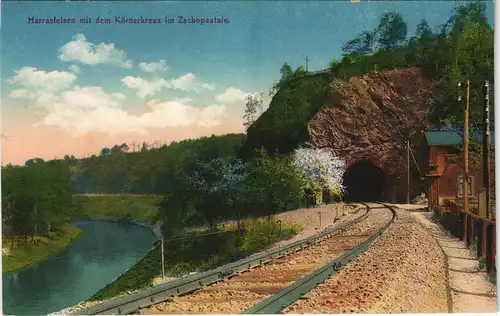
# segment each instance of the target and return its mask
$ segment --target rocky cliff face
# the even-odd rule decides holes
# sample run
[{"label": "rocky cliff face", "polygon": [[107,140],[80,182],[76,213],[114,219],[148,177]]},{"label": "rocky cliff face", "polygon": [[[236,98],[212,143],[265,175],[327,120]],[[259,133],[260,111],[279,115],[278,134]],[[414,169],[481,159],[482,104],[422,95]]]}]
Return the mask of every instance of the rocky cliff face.
[{"label": "rocky cliff face", "polygon": [[[308,125],[310,138],[308,144],[314,147],[329,148],[352,164],[358,161],[367,160],[372,162],[383,170],[388,180],[385,198],[392,200],[397,196],[402,196],[398,192],[398,188],[406,189],[402,182],[406,181],[406,157],[405,140],[409,138],[413,149],[420,147],[423,140],[423,131],[428,127],[427,114],[433,103],[433,92],[434,84],[432,80],[426,78],[422,70],[417,68],[409,68],[386,71],[376,74],[351,79],[347,82],[333,81],[328,88],[326,104],[310,121]],[[416,159],[421,161],[425,156],[420,149],[421,157]]]}]

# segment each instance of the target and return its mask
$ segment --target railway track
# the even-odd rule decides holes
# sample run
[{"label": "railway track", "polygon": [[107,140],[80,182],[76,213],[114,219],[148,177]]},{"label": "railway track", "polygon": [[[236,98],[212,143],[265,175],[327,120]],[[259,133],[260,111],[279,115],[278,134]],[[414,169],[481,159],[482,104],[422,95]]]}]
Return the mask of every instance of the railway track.
[{"label": "railway track", "polygon": [[263,313],[270,314],[279,312],[321,283],[336,271],[367,249],[372,242],[389,227],[396,217],[395,211],[386,206],[375,207],[364,204],[366,208],[364,214],[355,219],[306,239],[235,262],[213,270],[194,275],[104,303],[75,313],[82,314],[176,314],[241,313],[252,314]]}]

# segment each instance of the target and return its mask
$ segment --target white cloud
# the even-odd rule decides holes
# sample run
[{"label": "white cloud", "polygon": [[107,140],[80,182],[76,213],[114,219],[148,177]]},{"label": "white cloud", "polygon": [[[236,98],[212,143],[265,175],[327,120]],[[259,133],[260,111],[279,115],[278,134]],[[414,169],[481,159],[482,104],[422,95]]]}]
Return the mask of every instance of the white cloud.
[{"label": "white cloud", "polygon": [[168,82],[165,80],[160,78],[152,81],[148,81],[139,77],[134,77],[128,76],[121,79],[122,83],[128,88],[137,90],[137,95],[141,98],[151,95],[153,95],[160,91],[164,87],[168,87]]},{"label": "white cloud", "polygon": [[[13,77],[8,80],[9,83],[19,85],[20,89],[11,90],[10,97],[28,99],[33,108],[34,112],[42,116],[42,120],[34,126],[48,125],[58,127],[74,136],[84,135],[90,132],[98,132],[113,135],[133,132],[147,134],[149,128],[157,128],[198,126],[208,128],[220,125],[226,114],[225,106],[216,104],[203,107],[197,107],[190,104],[191,99],[182,99],[166,101],[153,100],[147,103],[149,111],[138,115],[131,114],[123,108],[123,102],[127,97],[123,94],[118,92],[112,93],[105,92],[102,87],[88,86],[90,87],[67,86],[72,83],[73,74],[61,76],[60,72],[46,72],[23,68]],[[126,82],[131,86],[140,87],[144,93],[149,93],[157,88],[153,85],[149,86],[137,78],[130,77]],[[66,87],[63,91],[61,87]]]},{"label": "white cloud", "polygon": [[189,73],[176,79],[167,80],[160,78],[148,81],[140,77],[136,77],[128,76],[121,79],[123,85],[131,89],[137,90],[137,95],[141,98],[154,95],[163,88],[176,89],[189,92],[194,92],[198,93],[201,89],[213,90],[215,87],[212,85],[199,82],[194,74]]},{"label": "white cloud", "polygon": [[29,90],[25,89],[15,89],[17,90],[12,90],[9,96],[13,98],[22,98],[27,99],[32,97],[32,93]]},{"label": "white cloud", "polygon": [[15,75],[7,80],[7,83],[19,85],[29,90],[39,90],[58,91],[72,85],[76,78],[75,74],[68,72],[62,72],[58,71],[46,72],[33,67],[24,67],[19,70],[15,71]]},{"label": "white cloud", "polygon": [[165,60],[159,60],[161,61],[150,63],[141,63],[139,64],[139,68],[145,72],[151,72],[149,73],[156,72],[161,72],[166,70],[167,68]]},{"label": "white cloud", "polygon": [[120,94],[108,94],[100,87],[85,87],[81,88],[77,86],[55,97],[55,103],[42,105],[47,108],[48,113],[38,125],[44,124],[50,126],[57,126],[74,136],[82,135],[91,132],[107,133],[113,135],[132,132],[136,132],[144,134],[147,132],[144,126],[137,124],[138,120],[136,116],[131,115],[121,107],[120,101],[125,97]]},{"label": "white cloud", "polygon": [[232,103],[240,101],[244,101],[246,97],[246,96],[250,94],[241,90],[241,89],[230,87],[224,93],[216,95],[215,98],[218,102],[228,103]]},{"label": "white cloud", "polygon": [[107,63],[119,66],[123,68],[132,68],[133,64],[131,60],[126,60],[126,53],[122,50],[116,47],[114,43],[107,44],[103,43],[96,45],[87,41],[86,37],[82,34],[77,34],[72,40],[59,48],[60,56],[59,54],[59,59],[63,61],[75,61],[83,64],[94,65]]},{"label": "white cloud", "polygon": [[208,128],[222,124],[222,118],[224,118],[226,109],[224,105],[211,105],[203,108],[199,108],[189,105],[190,99],[176,99],[178,100],[159,102],[161,101],[155,100],[150,101],[146,104],[151,108],[151,112],[142,115],[140,118],[143,124],[148,123],[151,127],[162,128],[176,126],[188,126],[197,125]]},{"label": "white cloud", "polygon": [[217,126],[222,124],[222,119],[227,116],[225,113],[226,109],[226,105],[220,105],[214,104],[201,109],[200,113],[200,117],[198,121],[198,125],[208,128]]},{"label": "white cloud", "polygon": [[176,79],[173,79],[169,81],[169,88],[180,89],[178,90],[199,92],[199,88],[208,89],[208,90],[212,90],[216,87],[213,85],[207,84],[203,84],[198,81],[193,73],[189,73],[187,74],[182,76]]},{"label": "white cloud", "polygon": [[215,89],[215,85],[209,84],[203,84],[200,86],[204,89],[213,90]]},{"label": "white cloud", "polygon": [[133,68],[133,62],[131,60],[127,60],[119,65],[121,66],[119,67],[129,69]]},{"label": "white cloud", "polygon": [[58,97],[56,102],[49,106],[49,112],[41,122],[46,125],[57,126],[74,136],[83,135],[90,132],[97,132],[106,133],[112,136],[120,134],[133,132],[147,134],[149,128],[155,128],[162,129],[170,127],[178,127],[199,126],[208,128],[220,125],[225,114],[225,106],[213,105],[202,108],[195,107],[189,104],[190,100],[186,99],[167,101],[151,101],[147,104],[151,110],[139,115],[133,115],[124,110],[120,103],[124,99],[123,95],[105,93],[101,87],[88,87],[82,88],[76,87],[72,90],[65,92]]},{"label": "white cloud", "polygon": [[72,72],[76,74],[79,74],[80,72],[80,68],[76,65],[72,65],[67,68]]}]

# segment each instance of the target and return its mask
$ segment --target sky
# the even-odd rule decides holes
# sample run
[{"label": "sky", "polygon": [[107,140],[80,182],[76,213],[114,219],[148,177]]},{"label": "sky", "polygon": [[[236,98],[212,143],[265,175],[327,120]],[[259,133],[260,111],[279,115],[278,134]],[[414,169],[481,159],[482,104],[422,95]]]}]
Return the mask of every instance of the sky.
[{"label": "sky", "polygon": [[[380,15],[387,11],[400,11],[408,25],[408,36],[412,36],[420,19],[426,19],[432,27],[437,27],[447,21],[457,1],[394,1],[372,2],[362,0],[358,4],[347,1],[272,1],[230,2],[158,1],[124,2],[116,1],[72,2],[22,1],[2,2],[1,41],[2,163],[22,164],[28,159],[36,157],[46,159],[61,158],[67,154],[81,157],[99,153],[102,148],[124,143],[128,144],[157,141],[164,143],[203,136],[244,132],[242,120],[246,95],[263,91],[265,107],[269,104],[268,91],[280,77],[280,69],[286,61],[295,69],[304,64],[307,55],[309,71],[327,68],[333,58],[341,59],[343,44],[366,30],[373,30],[378,24]],[[179,23],[179,17],[227,19],[227,23],[215,24]],[[161,24],[118,24],[114,18],[141,18],[161,19]],[[75,18],[75,24],[30,24],[30,16],[34,19]],[[493,3],[487,2],[487,16],[493,26]],[[110,18],[110,24],[96,23],[98,18]],[[174,23],[165,23],[165,17],[173,19]],[[80,23],[89,16],[91,23]]]}]

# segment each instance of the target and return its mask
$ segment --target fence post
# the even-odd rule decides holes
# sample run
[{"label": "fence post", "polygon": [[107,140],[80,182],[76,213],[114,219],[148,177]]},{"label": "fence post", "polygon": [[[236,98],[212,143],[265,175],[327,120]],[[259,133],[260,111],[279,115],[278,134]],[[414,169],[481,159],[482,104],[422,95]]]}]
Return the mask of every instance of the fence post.
[{"label": "fence post", "polygon": [[492,229],[491,227],[491,258],[492,264],[491,269],[492,267],[493,271],[496,271],[496,223],[495,225],[491,225]]},{"label": "fence post", "polygon": [[492,233],[492,229],[493,225],[489,224],[487,225],[486,236],[486,263],[486,269],[488,273],[492,270],[493,260],[492,261],[493,255],[493,251],[492,245],[493,247]]},{"label": "fence post", "polygon": [[471,217],[469,217],[467,223],[467,240],[466,245],[468,249],[471,245],[473,241],[474,235],[474,219]]},{"label": "fence post", "polygon": [[482,257],[483,245],[483,230],[484,222],[482,221],[478,221],[477,224],[477,234],[476,251],[476,255],[479,259],[480,258]]},{"label": "fence post", "polygon": [[487,254],[487,237],[488,223],[484,221],[482,221],[481,234],[481,257],[485,258],[486,260]]},{"label": "fence post", "polygon": [[467,243],[467,222],[468,217],[466,213],[465,212],[461,213],[463,214],[462,219],[463,219],[462,228],[462,238],[461,238],[464,243]]}]

